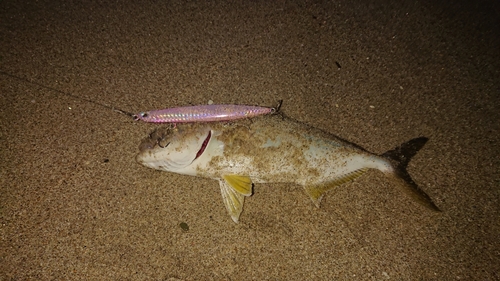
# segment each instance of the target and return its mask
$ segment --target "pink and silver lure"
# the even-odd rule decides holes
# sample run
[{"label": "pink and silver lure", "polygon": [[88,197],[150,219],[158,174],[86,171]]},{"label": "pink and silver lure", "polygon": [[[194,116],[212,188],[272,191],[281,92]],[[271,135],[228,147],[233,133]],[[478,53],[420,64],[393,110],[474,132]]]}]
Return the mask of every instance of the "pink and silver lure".
[{"label": "pink and silver lure", "polygon": [[141,120],[145,122],[158,123],[178,123],[201,122],[229,121],[238,119],[249,118],[261,115],[276,113],[281,105],[281,100],[277,107],[266,107],[228,104],[212,105],[205,105],[191,106],[172,108],[142,112],[134,116],[134,120]]}]

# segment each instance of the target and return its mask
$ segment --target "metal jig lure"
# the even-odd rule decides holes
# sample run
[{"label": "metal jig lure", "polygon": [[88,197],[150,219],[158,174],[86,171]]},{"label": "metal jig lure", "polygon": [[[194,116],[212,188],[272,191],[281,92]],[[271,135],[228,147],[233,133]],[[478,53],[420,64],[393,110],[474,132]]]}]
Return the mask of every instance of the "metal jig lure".
[{"label": "metal jig lure", "polygon": [[158,123],[177,123],[200,122],[230,121],[232,120],[255,117],[259,115],[272,114],[278,112],[282,103],[281,99],[276,107],[267,107],[229,104],[207,105],[203,105],[180,107],[142,112],[133,116],[135,120],[141,120],[145,122]]}]

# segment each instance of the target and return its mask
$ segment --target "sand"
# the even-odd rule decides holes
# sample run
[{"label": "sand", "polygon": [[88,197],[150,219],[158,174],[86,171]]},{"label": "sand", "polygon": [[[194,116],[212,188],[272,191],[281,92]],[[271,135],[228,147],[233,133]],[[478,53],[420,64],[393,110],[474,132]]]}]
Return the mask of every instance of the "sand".
[{"label": "sand", "polygon": [[[243,1],[229,3],[213,1],[109,1],[1,1],[0,6],[0,178],[0,280],[500,280],[499,174],[500,158],[500,9],[497,1],[454,1],[453,5],[431,1],[338,1],[327,2]],[[132,112],[194,104],[219,103],[274,105],[283,98],[282,111],[287,115],[358,144],[373,152],[382,153],[414,137],[427,136],[430,140],[409,165],[410,174],[444,212],[436,215],[414,202],[375,170],[328,193],[318,210],[299,186],[275,183],[255,185],[255,194],[247,199],[239,224],[234,224],[224,209],[217,181],[151,170],[134,162],[139,143],[156,125],[137,122],[98,103]]]}]

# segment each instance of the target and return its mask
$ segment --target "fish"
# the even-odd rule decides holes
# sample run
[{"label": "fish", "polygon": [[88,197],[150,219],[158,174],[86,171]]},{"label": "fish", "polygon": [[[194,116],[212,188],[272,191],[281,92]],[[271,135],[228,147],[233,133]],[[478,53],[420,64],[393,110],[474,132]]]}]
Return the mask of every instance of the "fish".
[{"label": "fish", "polygon": [[205,122],[228,121],[258,116],[268,114],[273,114],[279,111],[282,102],[280,99],[278,106],[274,107],[253,106],[245,105],[223,104],[216,104],[202,105],[179,107],[148,111],[139,113],[133,116],[134,120],[141,120],[145,122],[156,123],[176,123],[199,122]]},{"label": "fish", "polygon": [[234,222],[238,223],[242,212],[245,198],[252,195],[254,184],[271,183],[287,183],[301,185],[316,207],[320,207],[321,200],[329,190],[355,179],[370,169],[380,170],[408,195],[422,205],[433,211],[440,212],[440,210],[426,193],[415,183],[406,169],[410,160],[429,140],[425,137],[418,137],[380,155],[372,153],[355,144],[329,133],[280,114],[275,114],[229,122],[203,123],[188,123],[175,126],[166,126],[158,128],[141,142],[136,159],[138,163],[153,169],[187,175],[213,179],[218,181],[225,207]]}]

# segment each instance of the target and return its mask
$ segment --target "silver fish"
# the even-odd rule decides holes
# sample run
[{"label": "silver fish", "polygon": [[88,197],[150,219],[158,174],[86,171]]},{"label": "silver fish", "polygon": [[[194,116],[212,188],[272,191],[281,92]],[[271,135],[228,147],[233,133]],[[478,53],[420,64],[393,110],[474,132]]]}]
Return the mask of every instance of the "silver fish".
[{"label": "silver fish", "polygon": [[243,208],[244,198],[253,194],[253,183],[289,182],[301,185],[318,208],[324,193],[334,187],[350,181],[361,175],[369,169],[376,169],[382,171],[407,193],[418,202],[434,211],[440,211],[428,195],[418,187],[406,170],[408,162],[424,145],[428,139],[424,137],[414,139],[381,155],[371,153],[356,145],[341,139],[331,134],[277,114],[264,116],[228,123],[202,123],[180,124],[159,128],[141,143],[136,160],[144,166],[159,170],[214,179],[219,181],[224,203],[233,221],[237,223]]}]

